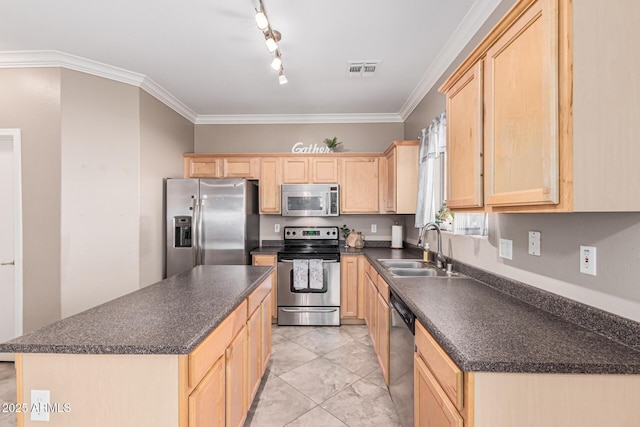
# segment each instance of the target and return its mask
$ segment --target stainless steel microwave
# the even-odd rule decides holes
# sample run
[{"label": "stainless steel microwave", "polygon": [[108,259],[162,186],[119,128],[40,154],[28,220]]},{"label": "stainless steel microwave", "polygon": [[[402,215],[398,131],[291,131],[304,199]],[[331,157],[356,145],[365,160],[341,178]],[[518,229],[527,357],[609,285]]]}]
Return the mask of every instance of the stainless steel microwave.
[{"label": "stainless steel microwave", "polygon": [[287,184],[281,186],[281,201],[282,199],[281,212],[282,216],[339,216],[339,184]]}]

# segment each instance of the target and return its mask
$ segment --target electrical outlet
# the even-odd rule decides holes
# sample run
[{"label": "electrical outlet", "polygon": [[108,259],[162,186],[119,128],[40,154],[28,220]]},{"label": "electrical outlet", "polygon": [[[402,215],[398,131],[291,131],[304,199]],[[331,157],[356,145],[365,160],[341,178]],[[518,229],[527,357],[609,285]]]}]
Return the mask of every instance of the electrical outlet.
[{"label": "electrical outlet", "polygon": [[274,224],[274,232],[278,233],[279,231],[280,233],[280,224]]},{"label": "electrical outlet", "polygon": [[35,390],[31,389],[31,396],[30,419],[33,421],[50,421],[49,417],[50,397],[50,390]]},{"label": "electrical outlet", "polygon": [[541,233],[536,231],[529,231],[529,241],[528,252],[530,255],[539,256],[541,255],[541,242],[540,244]]},{"label": "electrical outlet", "polygon": [[377,224],[371,224],[371,231],[372,233],[376,233],[377,231]]},{"label": "electrical outlet", "polygon": [[596,276],[596,247],[586,246],[580,245],[580,272],[586,274]]},{"label": "electrical outlet", "polygon": [[500,239],[499,246],[499,255],[500,257],[505,259],[512,260],[512,240],[504,239]]}]

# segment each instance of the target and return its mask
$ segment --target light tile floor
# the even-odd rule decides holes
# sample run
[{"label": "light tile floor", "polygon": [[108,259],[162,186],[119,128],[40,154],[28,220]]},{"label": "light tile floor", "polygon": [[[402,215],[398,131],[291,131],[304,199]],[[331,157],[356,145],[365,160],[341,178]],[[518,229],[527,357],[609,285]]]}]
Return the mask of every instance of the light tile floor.
[{"label": "light tile floor", "polygon": [[[272,332],[272,356],[245,423],[245,427],[357,427],[361,426],[390,427],[400,426],[367,332],[366,326],[346,325],[339,327],[291,327],[274,325]],[[0,410],[4,402],[15,403],[16,399],[14,363],[0,362]],[[15,427],[17,422],[14,414],[0,412],[0,427]]]},{"label": "light tile floor", "polygon": [[17,419],[14,413],[1,412],[5,406],[5,403],[16,403],[16,381],[14,363],[0,362],[0,427],[15,427],[17,424]]},{"label": "light tile floor", "polygon": [[346,325],[339,327],[295,327],[274,325],[272,332],[272,356],[245,423],[245,427],[294,427],[319,427],[400,426],[368,335],[366,326]]}]

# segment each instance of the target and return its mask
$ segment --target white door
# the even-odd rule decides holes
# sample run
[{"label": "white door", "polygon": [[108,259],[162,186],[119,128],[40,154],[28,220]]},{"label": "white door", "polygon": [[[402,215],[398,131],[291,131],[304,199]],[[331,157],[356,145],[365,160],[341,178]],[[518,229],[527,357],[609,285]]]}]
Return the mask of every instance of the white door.
[{"label": "white door", "polygon": [[[20,131],[16,129],[0,129],[0,343],[22,334],[22,259],[21,204]],[[0,361],[13,360],[13,354],[0,354]]]}]

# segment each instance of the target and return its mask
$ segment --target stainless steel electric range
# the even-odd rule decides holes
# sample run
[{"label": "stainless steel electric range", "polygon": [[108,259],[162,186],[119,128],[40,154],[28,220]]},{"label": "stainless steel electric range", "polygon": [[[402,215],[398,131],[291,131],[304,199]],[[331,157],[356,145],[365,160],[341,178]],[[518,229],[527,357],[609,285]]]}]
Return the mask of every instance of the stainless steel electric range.
[{"label": "stainless steel electric range", "polygon": [[278,281],[277,285],[278,325],[340,325],[340,272],[339,231],[338,227],[284,227],[284,247],[278,254]]}]

